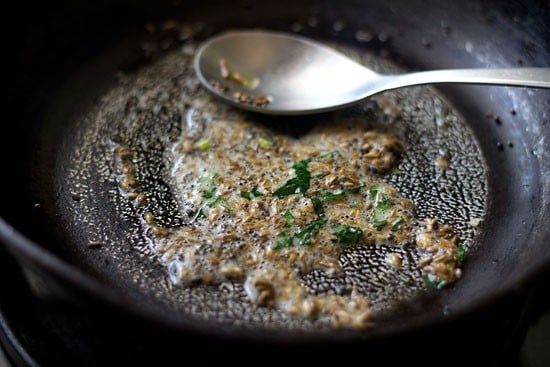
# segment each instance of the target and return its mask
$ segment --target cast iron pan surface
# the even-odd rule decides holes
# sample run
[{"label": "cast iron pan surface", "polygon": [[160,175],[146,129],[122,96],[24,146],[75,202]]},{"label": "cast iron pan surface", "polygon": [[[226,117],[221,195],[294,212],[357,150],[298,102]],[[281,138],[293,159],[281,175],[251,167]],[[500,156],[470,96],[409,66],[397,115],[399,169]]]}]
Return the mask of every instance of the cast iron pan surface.
[{"label": "cast iron pan surface", "polygon": [[[398,275],[383,269],[384,248],[348,253],[342,259],[347,276],[342,280],[328,279],[317,273],[304,277],[311,292],[327,292],[353,284],[376,300],[379,322],[375,328],[362,332],[332,329],[325,324],[290,318],[269,308],[259,308],[247,301],[239,283],[187,288],[170,285],[166,271],[148,249],[147,235],[139,218],[148,210],[167,228],[180,226],[185,220],[174,197],[164,152],[189,127],[188,118],[208,118],[199,109],[193,116],[184,100],[203,93],[189,66],[192,46],[206,37],[224,29],[257,27],[291,31],[365,51],[365,60],[380,70],[392,70],[461,67],[549,66],[548,7],[541,2],[529,7],[508,4],[501,8],[469,3],[463,5],[397,2],[389,6],[383,2],[357,3],[308,2],[288,7],[279,2],[263,4],[237,3],[228,8],[218,4],[165,6],[116,2],[96,6],[76,5],[54,21],[39,17],[36,23],[49,33],[29,32],[16,75],[17,131],[12,135],[16,150],[2,156],[10,175],[4,183],[9,196],[2,205],[2,235],[9,249],[35,274],[29,277],[72,296],[96,297],[123,310],[174,330],[226,337],[232,340],[297,341],[357,341],[392,335],[451,320],[521,290],[547,272],[550,255],[548,248],[549,178],[548,150],[550,95],[546,90],[475,86],[407,89],[390,93],[387,98],[402,107],[401,119],[393,122],[373,100],[351,110],[309,117],[284,119],[279,129],[272,118],[245,115],[283,133],[302,134],[318,121],[335,121],[350,116],[367,116],[377,124],[396,127],[409,144],[399,166],[404,175],[390,174],[384,178],[416,202],[418,217],[435,216],[455,227],[468,251],[463,277],[455,286],[409,301],[423,288],[422,275],[411,265]],[[145,206],[134,206],[120,194],[114,172],[114,145],[125,144],[133,148],[141,191],[148,197]],[[444,172],[439,171],[433,161],[440,154],[448,154],[452,166]],[[402,254],[411,264],[418,254],[409,249]],[[475,231],[467,223],[474,218],[484,219]],[[101,241],[101,248],[90,249],[87,242]]]}]

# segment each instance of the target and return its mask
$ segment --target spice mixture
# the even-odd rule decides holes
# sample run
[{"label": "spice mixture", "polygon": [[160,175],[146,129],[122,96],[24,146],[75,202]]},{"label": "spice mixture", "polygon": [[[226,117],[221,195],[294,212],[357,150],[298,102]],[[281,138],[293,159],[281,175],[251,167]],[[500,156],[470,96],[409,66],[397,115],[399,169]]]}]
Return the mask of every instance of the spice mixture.
[{"label": "spice mixture", "polygon": [[[121,71],[112,85],[77,126],[79,144],[71,144],[71,166],[67,168],[68,215],[64,218],[87,234],[81,250],[92,268],[112,264],[108,274],[142,297],[144,293],[167,308],[203,320],[211,320],[252,327],[299,330],[341,327],[361,330],[403,311],[427,291],[440,288],[460,278],[463,259],[471,247],[484,215],[486,192],[484,159],[471,131],[450,106],[430,88],[412,88],[390,92],[372,98],[356,108],[296,120],[264,118],[235,109],[208,95],[196,78],[192,67],[196,41],[189,37],[180,49],[170,50],[140,68]],[[347,55],[382,72],[396,72],[400,69],[378,55],[342,46]],[[117,211],[116,225],[111,224],[111,208]],[[229,79],[239,79],[226,64]]]},{"label": "spice mixture", "polygon": [[[155,226],[153,215],[146,213],[144,222],[152,228],[154,250],[168,268],[173,282],[191,285],[198,283],[218,283],[228,280],[242,281],[249,299],[261,306],[276,307],[292,315],[307,317],[329,317],[335,326],[365,328],[372,323],[369,300],[353,288],[348,295],[311,295],[301,283],[301,276],[315,269],[333,273],[341,271],[339,260],[344,248],[381,245],[404,246],[414,241],[424,255],[419,265],[435,284],[454,282],[460,275],[458,249],[458,239],[449,225],[439,225],[435,219],[418,222],[414,214],[414,204],[377,176],[393,168],[402,148],[398,140],[387,133],[372,130],[354,120],[343,121],[337,126],[321,124],[300,139],[274,133],[268,128],[242,118],[232,119],[228,113],[220,119],[211,119],[205,122],[200,135],[189,136],[185,133],[172,149],[173,160],[172,174],[182,211],[190,214],[187,223],[180,228],[169,230]],[[121,189],[128,190],[135,187],[131,164],[123,164],[129,153],[125,148],[119,147]],[[399,268],[400,258],[395,253],[387,257],[391,266]]]}]

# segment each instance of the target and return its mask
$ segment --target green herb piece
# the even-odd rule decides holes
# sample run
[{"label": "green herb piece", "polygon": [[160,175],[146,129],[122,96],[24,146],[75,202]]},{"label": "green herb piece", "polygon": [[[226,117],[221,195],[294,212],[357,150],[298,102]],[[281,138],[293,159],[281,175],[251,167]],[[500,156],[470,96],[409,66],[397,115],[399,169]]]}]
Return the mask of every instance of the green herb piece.
[{"label": "green herb piece", "polygon": [[[318,232],[327,221],[327,219],[319,218],[308,224],[303,229],[292,236],[289,232],[288,228],[286,228],[279,233],[275,242],[272,246],[273,249],[276,250],[296,245],[300,245],[303,246],[311,244],[311,240],[313,235]],[[292,223],[294,223],[294,217],[292,217]]]},{"label": "green herb piece", "polygon": [[355,200],[353,203],[349,205],[349,208],[358,208],[358,204]]},{"label": "green herb piece", "polygon": [[357,187],[346,189],[342,189],[334,191],[322,190],[321,193],[322,200],[327,201],[336,200],[345,197],[346,195],[359,193],[362,187],[363,186],[359,186]]},{"label": "green herb piece", "polygon": [[310,198],[313,204],[315,213],[318,215],[322,215],[324,212],[323,202],[328,202],[342,198],[349,194],[355,194],[360,191],[361,187],[358,187],[349,189],[332,191],[325,190],[321,190],[320,195],[316,196],[311,196]]},{"label": "green herb piece", "polygon": [[219,205],[223,206],[231,212],[235,210],[234,208],[230,206],[224,198],[220,196],[215,196],[217,197],[212,197],[203,204],[199,209],[195,215],[191,222],[193,222],[198,219],[205,217],[205,215],[203,209],[207,206],[211,208],[213,208]]},{"label": "green herb piece", "polygon": [[240,192],[240,196],[249,200],[251,200],[254,198],[260,197],[264,195],[264,194],[260,192],[255,189],[254,189],[250,191],[242,191]]},{"label": "green herb piece", "polygon": [[193,222],[198,219],[204,218],[205,216],[203,209],[206,204],[203,204],[198,210],[195,215],[191,220],[191,222]]},{"label": "green herb piece", "polygon": [[216,173],[208,172],[207,172],[199,179],[199,183],[203,189],[202,197],[207,198],[211,198],[213,197],[216,190],[215,182],[214,178],[218,175]]},{"label": "green herb piece", "polygon": [[270,149],[273,145],[272,141],[268,139],[264,138],[259,138],[258,141],[261,148],[266,149]]},{"label": "green herb piece", "polygon": [[293,215],[290,210],[286,210],[283,216],[287,224],[287,226],[291,226],[294,224],[295,220],[295,219]]},{"label": "green herb piece", "polygon": [[342,190],[338,190],[331,192],[332,191],[322,190],[321,192],[321,196],[324,201],[330,201],[342,198],[346,195],[346,191]]},{"label": "green herb piece", "polygon": [[313,234],[317,233],[321,228],[327,221],[327,219],[321,218],[312,222],[307,225],[299,232],[295,234],[293,243],[300,245],[310,245]]},{"label": "green herb piece", "polygon": [[210,199],[207,203],[208,207],[212,208],[217,206],[220,205],[224,206],[227,209],[231,211],[232,211],[235,209],[231,207],[224,198],[220,196],[216,196],[216,197]]},{"label": "green herb piece", "polygon": [[205,215],[203,211],[203,208],[200,208],[197,213],[194,219],[199,219],[205,217]]},{"label": "green herb piece", "polygon": [[403,171],[397,168],[394,168],[393,171],[394,174],[398,176],[403,174]]},{"label": "green herb piece", "polygon": [[211,141],[207,138],[201,138],[196,142],[194,146],[198,149],[202,151],[206,151],[210,149],[211,147]]},{"label": "green herb piece", "polygon": [[373,216],[371,219],[371,223],[375,228],[379,230],[387,224],[387,219],[389,214],[389,210],[391,206],[391,198],[388,196],[384,196],[384,198],[376,202],[376,206],[374,210]]},{"label": "green herb piece", "polygon": [[440,289],[446,286],[448,283],[447,281],[439,279],[439,278],[434,276],[432,277],[428,276],[424,276],[423,279],[426,285],[439,289]]},{"label": "green herb piece", "polygon": [[463,262],[465,258],[466,254],[466,250],[465,246],[462,245],[458,245],[455,252],[456,257],[458,261],[459,262]]},{"label": "green herb piece", "polygon": [[375,212],[375,214],[371,220],[371,224],[378,230],[379,230],[387,224],[387,219],[381,216],[381,214]]},{"label": "green herb piece", "polygon": [[382,199],[378,201],[377,202],[376,206],[378,209],[385,210],[389,209],[391,206],[391,197],[386,195],[384,195]]},{"label": "green herb piece", "polygon": [[292,246],[292,241],[293,237],[288,234],[288,229],[286,229],[282,231],[277,235],[277,239],[275,242],[272,246],[272,249],[277,250],[281,249],[282,248],[287,248],[291,246]]},{"label": "green herb piece", "polygon": [[346,244],[355,244],[362,238],[363,232],[360,227],[339,225],[336,229],[332,234],[338,238],[339,242]]},{"label": "green herb piece", "polygon": [[346,189],[345,188],[345,192],[348,194],[358,194],[361,190],[363,187],[363,185],[355,187],[352,188]]},{"label": "green herb piece", "polygon": [[303,160],[294,164],[293,168],[295,171],[296,176],[287,181],[285,184],[273,192],[273,195],[279,198],[294,194],[305,194],[309,188],[310,184],[311,176],[310,172],[307,169],[309,162],[308,160]]},{"label": "green herb piece", "polygon": [[311,200],[313,205],[314,211],[317,215],[321,215],[324,214],[324,207],[322,202],[320,198],[315,196],[316,197],[310,197]]},{"label": "green herb piece", "polygon": [[396,232],[399,228],[399,227],[403,222],[404,224],[404,219],[401,217],[400,217],[392,223],[391,231]]},{"label": "green herb piece", "polygon": [[360,191],[361,187],[354,187],[356,188],[344,189],[337,190],[335,191],[321,190],[321,194],[320,196],[321,200],[325,201],[326,202],[343,198],[347,195],[352,194],[356,194]]},{"label": "green herb piece", "polygon": [[369,189],[370,198],[373,202],[374,201],[377,199],[378,195],[382,190],[381,186],[375,185],[377,186],[374,186]]}]

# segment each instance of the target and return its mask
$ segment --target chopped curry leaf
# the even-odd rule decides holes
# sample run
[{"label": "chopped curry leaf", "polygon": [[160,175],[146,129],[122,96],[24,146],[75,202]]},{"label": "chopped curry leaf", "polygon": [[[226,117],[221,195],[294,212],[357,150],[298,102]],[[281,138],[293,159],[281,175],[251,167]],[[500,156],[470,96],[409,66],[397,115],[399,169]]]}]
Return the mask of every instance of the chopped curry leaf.
[{"label": "chopped curry leaf", "polygon": [[387,224],[387,220],[389,215],[389,210],[391,206],[391,197],[384,195],[383,199],[377,201],[376,204],[373,215],[371,219],[371,223],[375,228],[379,230]]},{"label": "chopped curry leaf", "polygon": [[344,191],[348,194],[358,194],[361,190],[363,186],[362,184],[361,186],[359,186],[347,189]]},{"label": "chopped curry leaf", "polygon": [[218,196],[211,198],[207,203],[208,207],[212,207],[211,208],[221,205],[227,209],[231,211],[235,210],[227,203],[227,202],[224,198],[220,196]]},{"label": "chopped curry leaf", "polygon": [[203,190],[202,195],[202,197],[207,198],[211,198],[213,197],[216,190],[215,182],[214,178],[218,175],[217,174],[212,172],[207,172],[199,179],[199,183],[200,185]]},{"label": "chopped curry leaf", "polygon": [[205,217],[205,215],[202,208],[200,208],[197,212],[197,213],[194,219],[199,219]]},{"label": "chopped curry leaf", "polygon": [[291,211],[287,209],[283,215],[283,216],[287,224],[287,226],[291,226],[294,224],[295,220],[295,219]]},{"label": "chopped curry leaf", "polygon": [[311,175],[307,168],[310,160],[303,160],[294,164],[293,167],[295,171],[296,176],[287,181],[286,183],[273,192],[273,195],[279,198],[294,194],[305,194],[309,188],[310,185]]},{"label": "chopped curry leaf", "polygon": [[292,238],[293,237],[288,234],[288,229],[285,229],[278,234],[275,242],[272,246],[272,249],[277,250],[282,248],[286,248],[292,246]]},{"label": "chopped curry leaf", "polygon": [[391,206],[391,197],[386,195],[384,195],[384,197],[376,203],[376,208],[382,210],[388,210]]},{"label": "chopped curry leaf", "polygon": [[324,214],[324,207],[322,202],[320,198],[315,196],[316,197],[310,197],[311,200],[313,205],[314,211],[317,215],[321,215]]},{"label": "chopped curry leaf", "polygon": [[204,213],[203,208],[208,204],[206,203],[205,203],[198,209],[194,216],[191,220],[191,222],[193,222],[198,219],[204,218],[206,215]]},{"label": "chopped curry leaf", "polygon": [[456,257],[459,262],[463,262],[465,258],[466,253],[466,249],[465,246],[461,245],[458,245],[455,253]]},{"label": "chopped curry leaf", "polygon": [[428,276],[424,276],[423,279],[423,280],[425,284],[436,288],[439,283],[439,281],[433,279]]},{"label": "chopped curry leaf", "polygon": [[392,223],[391,231],[396,232],[399,228],[399,227],[403,222],[404,224],[404,219],[401,217],[400,217]]},{"label": "chopped curry leaf", "polygon": [[[387,224],[387,219],[384,218],[380,216],[380,214],[375,212],[375,214],[371,220],[371,224],[377,229],[379,230]],[[378,216],[376,215],[379,214]]]},{"label": "chopped curry leaf", "polygon": [[315,220],[307,225],[299,232],[295,234],[293,242],[299,245],[310,245],[313,234],[317,233],[321,228],[327,221],[327,219],[321,218],[316,220]]},{"label": "chopped curry leaf", "polygon": [[381,187],[377,185],[376,186],[372,186],[369,190],[370,198],[372,201],[375,201],[377,198],[379,192],[381,191]]},{"label": "chopped curry leaf", "polygon": [[314,211],[317,215],[321,215],[324,214],[324,207],[323,202],[330,201],[340,197],[344,197],[344,191],[339,192],[341,191],[336,192],[336,194],[329,191],[323,190],[319,196],[310,196],[313,205]]},{"label": "chopped curry leaf", "polygon": [[264,195],[264,194],[260,192],[255,189],[254,189],[250,191],[242,191],[240,192],[240,196],[249,200],[251,200],[254,198],[260,197]]},{"label": "chopped curry leaf", "polygon": [[315,213],[319,215],[323,214],[324,210],[323,203],[343,198],[349,194],[355,194],[360,191],[361,187],[357,187],[349,189],[342,189],[334,191],[322,190],[321,191],[320,195],[316,196],[311,196],[310,198],[313,204]]},{"label": "chopped curry leaf", "polygon": [[447,285],[448,283],[447,281],[439,279],[438,277],[431,277],[427,275],[423,277],[424,283],[429,286],[439,289],[440,289]]},{"label": "chopped curry leaf", "polygon": [[327,220],[323,218],[321,218],[311,222],[298,232],[293,235],[289,235],[289,229],[287,228],[283,229],[277,236],[276,240],[272,246],[272,249],[276,250],[296,245],[306,246],[311,244],[312,236],[320,230],[322,226],[326,224]]},{"label": "chopped curry leaf", "polygon": [[363,232],[361,228],[353,226],[348,226],[340,225],[331,233],[338,238],[339,242],[346,244],[355,244],[362,238]]},{"label": "chopped curry leaf", "polygon": [[339,199],[345,197],[346,195],[359,193],[361,189],[361,186],[357,186],[359,187],[355,187],[347,189],[342,189],[334,191],[323,190],[321,191],[321,195],[324,201],[329,201]]},{"label": "chopped curry leaf", "polygon": [[321,192],[321,196],[324,201],[329,201],[338,199],[343,198],[346,194],[347,193],[343,190],[337,190],[332,192],[327,190],[322,190]]}]

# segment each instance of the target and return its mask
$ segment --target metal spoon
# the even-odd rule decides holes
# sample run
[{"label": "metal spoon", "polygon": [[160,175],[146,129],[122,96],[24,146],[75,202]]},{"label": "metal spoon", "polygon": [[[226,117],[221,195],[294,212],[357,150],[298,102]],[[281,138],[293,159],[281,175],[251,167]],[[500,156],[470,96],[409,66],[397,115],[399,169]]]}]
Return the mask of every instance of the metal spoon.
[{"label": "metal spoon", "polygon": [[304,37],[271,31],[229,31],[204,42],[196,53],[195,70],[202,84],[210,91],[224,100],[241,108],[267,114],[296,115],[328,111],[357,103],[372,95],[388,90],[416,85],[442,83],[462,83],[550,88],[550,68],[457,69],[425,71],[394,75],[381,75],[328,47]]}]

